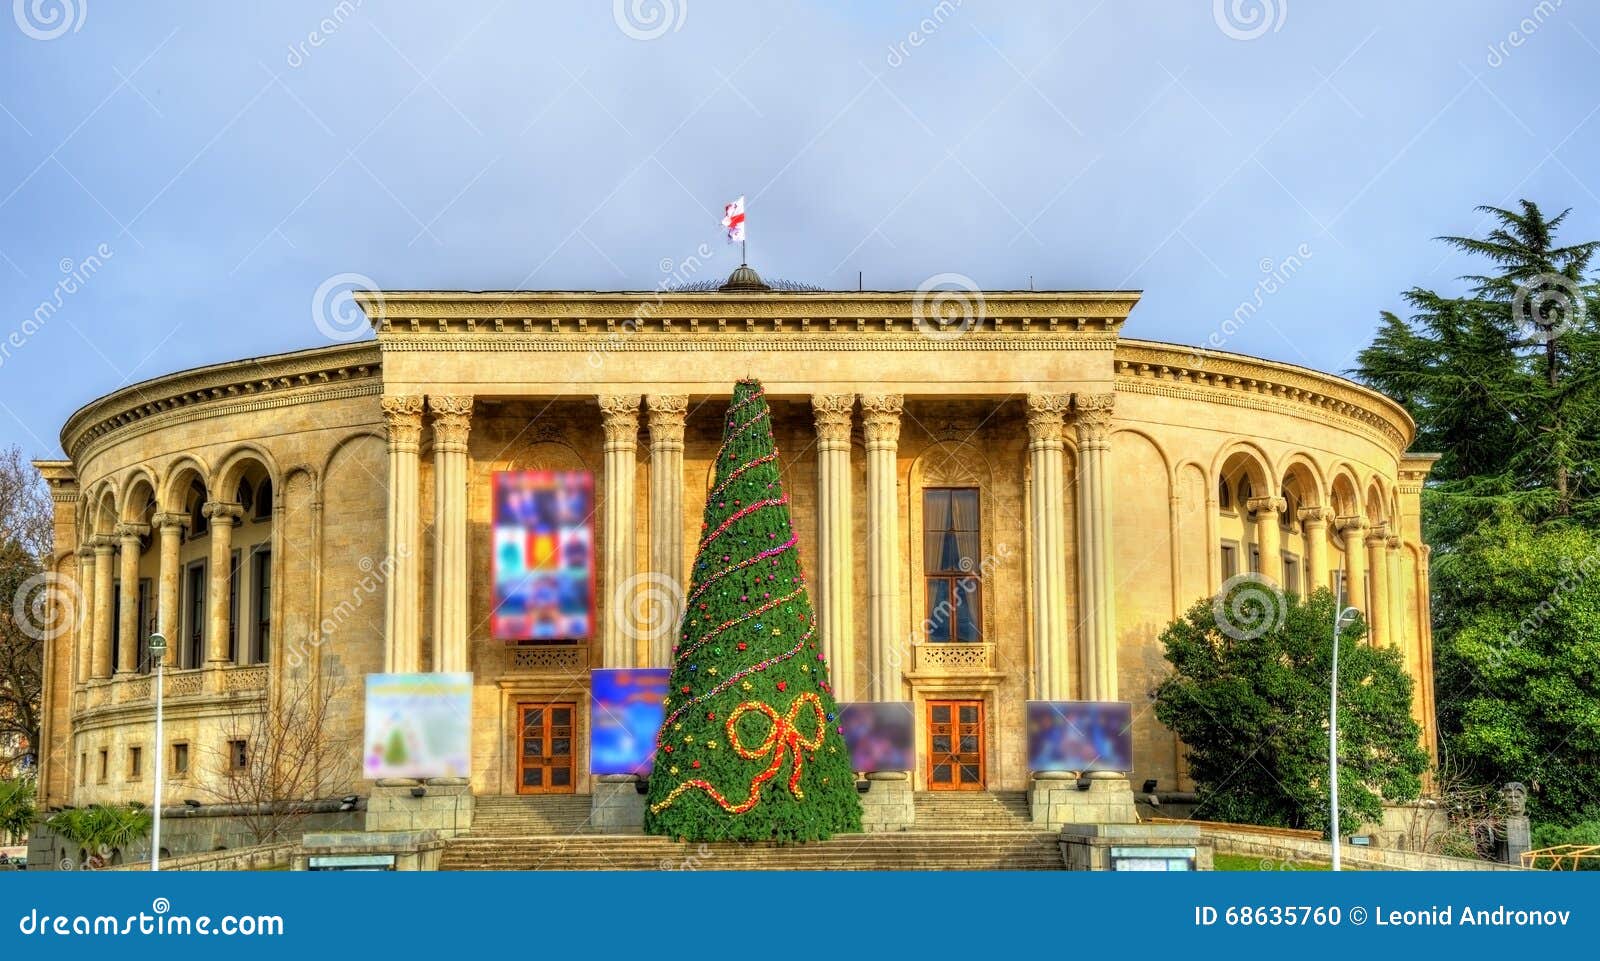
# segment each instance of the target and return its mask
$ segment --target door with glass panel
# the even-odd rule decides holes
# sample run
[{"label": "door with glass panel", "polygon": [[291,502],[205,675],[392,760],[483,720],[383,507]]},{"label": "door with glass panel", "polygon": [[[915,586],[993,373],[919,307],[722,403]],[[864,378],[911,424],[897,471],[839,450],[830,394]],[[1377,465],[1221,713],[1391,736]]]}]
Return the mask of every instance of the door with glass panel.
[{"label": "door with glass panel", "polygon": [[575,706],[571,703],[524,703],[517,706],[520,721],[518,733],[518,794],[571,793],[575,791],[574,764],[574,722]]},{"label": "door with glass panel", "polygon": [[984,706],[981,700],[929,700],[927,704],[926,726],[928,751],[927,786],[928,790],[979,791],[985,787],[984,740]]}]

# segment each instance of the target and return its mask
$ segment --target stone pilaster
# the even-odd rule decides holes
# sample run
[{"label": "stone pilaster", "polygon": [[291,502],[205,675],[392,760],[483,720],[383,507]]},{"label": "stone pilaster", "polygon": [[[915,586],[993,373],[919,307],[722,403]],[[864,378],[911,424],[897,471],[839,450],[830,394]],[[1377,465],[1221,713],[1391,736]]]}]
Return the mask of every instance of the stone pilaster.
[{"label": "stone pilaster", "polygon": [[[665,595],[681,599],[686,594],[687,582],[684,573],[683,517],[682,496],[684,482],[683,459],[687,395],[652,395],[647,398],[650,445],[650,485],[649,526],[651,570],[665,581]],[[650,667],[671,667],[672,649],[677,642],[682,605],[651,604],[649,610],[652,621],[649,625]]]},{"label": "stone pilaster", "polygon": [[139,641],[144,626],[139,622],[138,599],[139,564],[143,538],[149,535],[150,526],[141,524],[118,524],[114,532],[119,546],[119,578],[120,592],[119,629],[120,645],[115,669],[117,673],[133,673],[139,669],[138,659]]},{"label": "stone pilaster", "polygon": [[603,536],[604,576],[602,595],[607,600],[599,605],[601,614],[601,666],[608,668],[634,667],[635,658],[628,626],[617,614],[628,605],[618,592],[629,589],[635,573],[635,481],[641,395],[599,395],[598,402],[602,413],[604,437],[603,503],[604,519]]},{"label": "stone pilaster", "polygon": [[190,519],[185,513],[163,512],[155,515],[153,520],[158,542],[157,629],[167,641],[166,664],[172,667],[182,646],[178,637],[180,577],[180,550],[183,534],[190,524]]},{"label": "stone pilaster", "polygon": [[420,652],[419,553],[416,549],[420,531],[419,456],[424,400],[420,395],[383,396],[381,402],[387,430],[388,450],[387,549],[390,571],[385,587],[385,671],[393,673],[415,672],[421,669]]},{"label": "stone pilaster", "polygon": [[1115,629],[1116,621],[1112,537],[1109,456],[1115,393],[1075,395],[1075,427],[1078,444],[1078,514],[1081,623],[1084,631],[1083,695],[1086,700],[1115,701],[1118,695]]},{"label": "stone pilaster", "polygon": [[1259,573],[1274,587],[1282,588],[1283,572],[1280,521],[1281,516],[1287,508],[1286,499],[1280,496],[1261,496],[1249,498],[1245,507],[1255,515],[1256,530],[1260,569]]},{"label": "stone pilaster", "polygon": [[208,631],[206,639],[206,659],[208,666],[219,666],[229,661],[228,636],[230,617],[230,583],[232,552],[232,537],[235,526],[243,516],[242,504],[213,501],[203,505],[203,515],[208,519],[210,544],[208,618]]},{"label": "stone pilaster", "polygon": [[903,396],[897,394],[863,395],[861,399],[867,451],[867,548],[870,696],[873,701],[893,701],[901,699],[902,667],[904,661],[896,631],[899,602],[898,558],[899,554],[897,481],[900,420],[903,409]]},{"label": "stone pilaster", "polygon": [[96,555],[94,540],[91,536],[77,552],[79,575],[79,589],[82,599],[76,627],[75,681],[79,686],[87,683],[93,672],[93,658],[97,592]]},{"label": "stone pilaster", "polygon": [[1073,636],[1067,613],[1066,593],[1068,548],[1065,542],[1066,465],[1064,435],[1064,415],[1070,408],[1070,394],[1033,394],[1028,397],[1029,456],[1032,480],[1031,510],[1029,519],[1031,551],[1027,559],[1032,600],[1031,623],[1036,698],[1042,700],[1065,700],[1071,696],[1071,647]]},{"label": "stone pilaster", "polygon": [[1391,601],[1389,593],[1389,570],[1386,556],[1388,539],[1388,523],[1381,522],[1372,526],[1364,541],[1367,552],[1367,563],[1371,579],[1371,610],[1369,614],[1370,630],[1367,642],[1372,646],[1395,644],[1391,614]]},{"label": "stone pilaster", "polygon": [[113,605],[113,557],[115,549],[115,540],[107,535],[97,535],[91,542],[94,553],[94,581],[92,674],[93,678],[109,678],[113,671],[111,644]]},{"label": "stone pilaster", "polygon": [[854,394],[820,394],[812,396],[818,449],[817,556],[813,595],[817,608],[822,649],[828,665],[836,700],[854,700],[853,560],[851,446],[852,415],[855,399]]},{"label": "stone pilaster", "polygon": [[1343,604],[1348,607],[1354,607],[1367,617],[1370,626],[1370,614],[1367,610],[1366,575],[1366,553],[1364,543],[1366,528],[1365,520],[1358,516],[1341,517],[1336,521],[1337,529],[1342,534],[1345,558],[1346,595],[1343,599]]},{"label": "stone pilaster", "polygon": [[467,552],[468,443],[473,405],[472,396],[428,395],[427,404],[434,431],[434,492],[435,496],[433,614],[434,670],[441,672],[468,672],[468,584],[470,576]]},{"label": "stone pilaster", "polygon": [[1298,514],[1306,544],[1306,587],[1303,593],[1308,595],[1317,588],[1327,586],[1329,573],[1328,558],[1328,525],[1332,519],[1332,511],[1325,507],[1308,507],[1299,509]]}]

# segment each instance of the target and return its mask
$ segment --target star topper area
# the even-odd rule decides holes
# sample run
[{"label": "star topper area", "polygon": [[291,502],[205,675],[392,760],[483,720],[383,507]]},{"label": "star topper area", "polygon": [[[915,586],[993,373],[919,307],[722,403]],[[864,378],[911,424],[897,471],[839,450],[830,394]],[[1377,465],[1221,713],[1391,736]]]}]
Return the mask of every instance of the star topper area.
[{"label": "star topper area", "polygon": [[725,215],[720,224],[726,229],[729,244],[736,242],[741,245],[741,264],[747,263],[746,252],[746,200],[742,195],[734,201],[725,205]]}]

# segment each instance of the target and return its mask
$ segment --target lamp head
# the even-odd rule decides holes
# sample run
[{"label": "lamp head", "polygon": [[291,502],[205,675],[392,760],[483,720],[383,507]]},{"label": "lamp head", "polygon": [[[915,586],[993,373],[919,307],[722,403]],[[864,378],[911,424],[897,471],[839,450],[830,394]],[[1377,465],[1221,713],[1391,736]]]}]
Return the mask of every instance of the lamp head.
[{"label": "lamp head", "polygon": [[167,640],[163,634],[156,632],[150,635],[148,642],[148,648],[151,655],[158,658],[164,656],[167,649]]},{"label": "lamp head", "polygon": [[1353,607],[1347,607],[1341,611],[1336,620],[1337,627],[1342,630],[1352,625],[1359,615],[1359,611]]}]

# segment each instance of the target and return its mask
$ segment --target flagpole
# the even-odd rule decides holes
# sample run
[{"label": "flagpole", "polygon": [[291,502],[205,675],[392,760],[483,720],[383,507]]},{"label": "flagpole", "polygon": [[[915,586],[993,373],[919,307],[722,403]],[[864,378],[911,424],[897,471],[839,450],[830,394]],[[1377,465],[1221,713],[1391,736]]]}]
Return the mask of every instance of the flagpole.
[{"label": "flagpole", "polygon": [[741,239],[741,266],[748,266],[746,247],[747,242],[748,241]]}]

